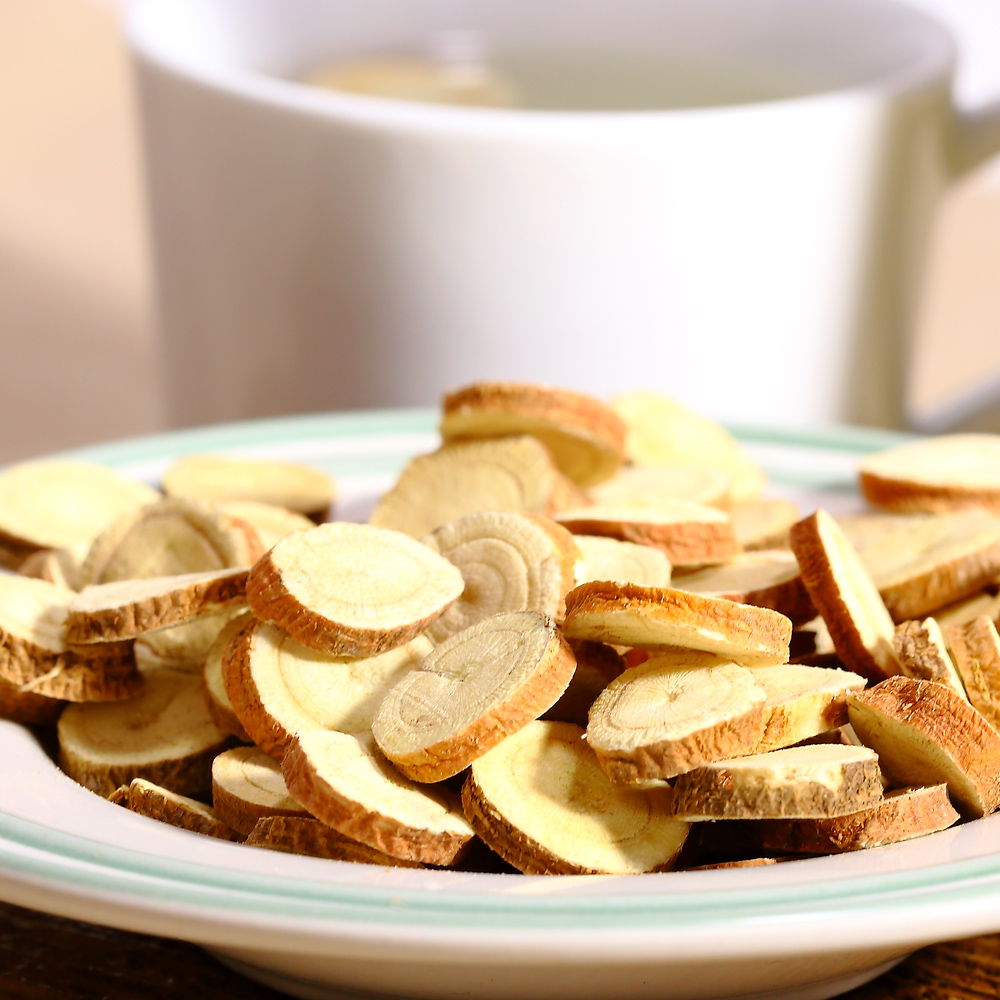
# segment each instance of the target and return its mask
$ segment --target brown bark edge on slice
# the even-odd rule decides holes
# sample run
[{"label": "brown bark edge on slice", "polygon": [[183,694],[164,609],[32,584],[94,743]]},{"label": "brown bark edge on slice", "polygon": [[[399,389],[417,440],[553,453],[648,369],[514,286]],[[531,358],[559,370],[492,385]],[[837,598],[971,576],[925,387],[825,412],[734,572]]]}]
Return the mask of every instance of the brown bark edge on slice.
[{"label": "brown bark edge on slice", "polygon": [[244,612],[228,621],[210,648],[203,670],[203,681],[209,714],[217,727],[245,743],[253,742],[234,711],[232,703],[225,686],[223,671],[223,659],[229,645],[245,628],[256,620],[251,612]]},{"label": "brown bark edge on slice", "polygon": [[585,639],[658,651],[676,646],[707,651],[746,665],[771,665],[786,662],[792,627],[788,619],[774,611],[684,592],[676,589],[647,587],[603,581],[582,584],[567,595],[564,631],[570,639]]},{"label": "brown bark edge on slice", "polygon": [[130,657],[122,660],[80,660],[71,665],[58,667],[21,685],[18,689],[25,694],[38,695],[76,703],[121,701],[133,698],[141,693],[145,686],[145,677],[135,666]]},{"label": "brown bark edge on slice", "polygon": [[462,814],[458,801],[442,790],[419,787],[398,774],[377,749],[370,734],[349,734],[316,730],[300,733],[289,746],[281,766],[289,792],[317,818],[344,835],[396,858],[444,866],[457,862],[475,834]]},{"label": "brown bark edge on slice", "polygon": [[802,576],[813,603],[826,623],[838,654],[847,668],[873,681],[898,673],[900,668],[893,649],[894,624],[875,586],[856,551],[834,519],[820,508],[812,515],[794,525],[791,531],[791,545],[801,568]]},{"label": "brown bark edge on slice", "polygon": [[432,783],[458,773],[489,749],[551,708],[567,687],[576,667],[573,651],[552,620],[533,612],[513,612],[489,618],[444,641],[419,666],[400,679],[385,696],[373,720],[372,731],[382,751],[409,779]]},{"label": "brown bark edge on slice", "polygon": [[746,819],[815,818],[844,815],[873,807],[883,798],[877,755],[869,749],[832,744],[815,744],[789,748],[712,764],[679,776],[674,786],[674,814],[689,821]]},{"label": "brown bark edge on slice", "polygon": [[64,706],[64,701],[53,698],[19,690],[17,686],[0,678],[0,718],[28,725],[49,725],[55,723]]},{"label": "brown bark edge on slice", "polygon": [[497,854],[526,874],[625,874],[670,870],[684,843],[689,827],[669,817],[670,790],[639,791],[611,785],[583,738],[583,729],[567,722],[532,722],[473,763],[463,789],[463,807],[476,832]]},{"label": "brown bark edge on slice", "polygon": [[965,701],[969,700],[962,680],[949,653],[944,635],[936,619],[932,617],[922,621],[906,621],[897,626],[894,636],[894,648],[900,663],[902,674],[911,678],[928,680],[946,684]]},{"label": "brown bark edge on slice", "polygon": [[987,616],[981,616],[966,624],[949,628],[945,636],[954,658],[954,662],[969,701],[995,728],[1000,729],[1000,637],[993,622]]},{"label": "brown bark edge on slice", "polygon": [[178,794],[143,779],[136,778],[127,786],[120,788],[110,796],[109,800],[142,815],[188,831],[224,840],[238,840],[242,837],[218,817],[214,810],[195,800]]},{"label": "brown bark edge on slice", "polygon": [[221,819],[240,834],[248,835],[260,819],[269,816],[311,817],[307,810],[289,794],[279,765],[273,758],[257,747],[250,746],[233,748],[216,756],[212,763],[212,793],[214,809]]},{"label": "brown bark edge on slice", "polygon": [[461,596],[465,586],[461,573],[449,561],[402,533],[367,525],[335,521],[285,538],[255,564],[247,584],[247,600],[257,617],[281,627],[303,645],[327,655],[371,656],[401,646],[421,633]]},{"label": "brown bark edge on slice", "polygon": [[628,669],[606,687],[591,707],[587,735],[589,745],[611,781],[630,783],[669,778],[717,760],[752,753],[762,735],[766,692],[748,669],[703,652],[678,649]]},{"label": "brown bark edge on slice", "polygon": [[981,816],[992,812],[1000,806],[1000,735],[981,714],[946,686],[935,682],[895,676],[864,692],[848,694],[850,724],[864,744],[876,750],[885,773],[901,785],[930,785],[946,782],[952,799],[965,815]]},{"label": "brown bark edge on slice", "polygon": [[310,818],[282,816],[268,816],[259,820],[245,841],[246,845],[283,852],[325,859],[391,867],[406,867],[423,868],[422,864],[393,857],[359,842],[353,841],[317,820]]},{"label": "brown bark edge on slice", "polygon": [[809,820],[767,820],[762,825],[762,842],[765,849],[796,853],[823,854],[861,850],[909,840],[946,829],[958,821],[959,815],[952,806],[948,797],[946,785],[942,783],[934,786],[906,788],[886,792],[883,801],[871,809],[833,818]]}]

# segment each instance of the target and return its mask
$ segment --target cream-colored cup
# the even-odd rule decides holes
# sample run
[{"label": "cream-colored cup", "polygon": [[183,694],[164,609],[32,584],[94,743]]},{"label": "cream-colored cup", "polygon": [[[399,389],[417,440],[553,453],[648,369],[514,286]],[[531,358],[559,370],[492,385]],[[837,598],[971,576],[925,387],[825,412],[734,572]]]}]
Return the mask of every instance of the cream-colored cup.
[{"label": "cream-colored cup", "polygon": [[[141,88],[163,339],[173,419],[184,424],[296,410],[430,403],[447,387],[480,378],[540,380],[603,394],[639,386],[656,387],[728,420],[902,424],[909,335],[933,208],[949,180],[1000,147],[1000,113],[961,116],[952,106],[953,44],[945,29],[921,13],[885,0],[359,0],[136,0],[128,26]],[[663,61],[696,80],[672,107],[640,110],[553,110],[450,107],[324,91],[295,81],[328,60],[423,51],[437,32],[476,30],[489,51],[561,59],[588,54]]]}]

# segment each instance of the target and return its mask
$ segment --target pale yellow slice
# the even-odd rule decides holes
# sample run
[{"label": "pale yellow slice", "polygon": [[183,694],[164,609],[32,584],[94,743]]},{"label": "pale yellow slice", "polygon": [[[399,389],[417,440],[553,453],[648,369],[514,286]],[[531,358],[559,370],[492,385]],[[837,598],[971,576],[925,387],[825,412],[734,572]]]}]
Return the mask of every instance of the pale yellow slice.
[{"label": "pale yellow slice", "polygon": [[727,507],[730,501],[731,483],[729,475],[718,466],[676,463],[667,465],[632,465],[619,470],[611,479],[590,488],[590,493],[597,504],[637,503],[656,506],[664,501],[681,500],[707,505]]},{"label": "pale yellow slice", "polygon": [[289,794],[279,763],[258,748],[250,746],[233,748],[216,756],[212,763],[212,795],[215,812],[228,826],[242,834],[249,835],[259,820],[269,816],[287,816],[311,818],[307,810]]},{"label": "pale yellow slice", "polygon": [[643,586],[670,587],[673,570],[670,561],[664,552],[654,547],[602,536],[576,535],[575,539],[581,556],[576,573],[576,585],[599,580],[633,583]]}]

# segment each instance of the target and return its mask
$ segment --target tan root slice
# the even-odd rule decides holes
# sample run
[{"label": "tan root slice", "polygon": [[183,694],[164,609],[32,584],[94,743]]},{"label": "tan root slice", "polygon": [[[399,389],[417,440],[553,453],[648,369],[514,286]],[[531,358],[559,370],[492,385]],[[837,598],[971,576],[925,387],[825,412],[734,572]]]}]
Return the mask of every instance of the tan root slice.
[{"label": "tan root slice", "polygon": [[168,627],[226,607],[244,604],[248,572],[246,568],[185,574],[178,576],[131,580],[87,587],[72,599],[65,625],[65,634],[68,642],[89,643],[131,638]]},{"label": "tan root slice", "polygon": [[9,552],[24,558],[33,551],[44,548],[70,548],[89,544],[97,535],[118,518],[159,498],[159,494],[146,486],[127,479],[108,468],[76,461],[50,460],[15,465],[0,474],[0,545]]},{"label": "tan root slice", "polygon": [[264,551],[256,531],[247,523],[230,516],[214,505],[203,501],[168,499],[151,504],[119,519],[95,539],[83,563],[80,574],[80,587],[132,579],[149,578],[229,569],[252,565]]},{"label": "tan root slice", "polygon": [[559,469],[574,482],[585,488],[609,479],[620,467],[624,458],[625,426],[617,415],[602,402],[586,395],[541,385],[504,382],[480,382],[445,395],[442,401],[441,435],[445,442],[528,434],[538,438],[550,451]]},{"label": "tan root slice", "polygon": [[947,606],[935,612],[934,617],[943,631],[952,626],[963,625],[982,615],[986,616],[995,621],[1000,617],[1000,594],[994,595],[986,591],[974,596]]},{"label": "tan root slice", "polygon": [[315,819],[290,816],[268,816],[259,820],[245,841],[246,845],[289,853],[339,861],[394,867],[425,867],[420,863],[394,858],[370,847],[350,839]]},{"label": "tan root slice", "polygon": [[979,712],[942,683],[894,676],[867,691],[847,695],[851,725],[863,743],[878,752],[883,771],[899,785],[930,785],[946,782],[952,799],[966,815],[980,816],[993,812],[1000,804],[1000,735]]},{"label": "tan root slice", "polygon": [[572,534],[549,518],[514,512],[480,512],[442,526],[423,540],[423,544],[452,563],[460,572],[464,581],[463,594],[427,629],[429,637],[438,642],[492,615],[507,611],[532,610],[556,618],[564,616],[564,596],[575,584],[575,573],[579,550]]},{"label": "tan root slice", "polygon": [[23,692],[15,685],[0,678],[0,718],[28,725],[51,725],[56,721],[63,708],[64,701],[28,692]]},{"label": "tan root slice", "polygon": [[421,663],[434,647],[421,635],[405,645],[370,658],[331,657],[306,648],[282,630],[264,622],[253,622],[229,643],[223,659],[223,679],[234,712],[254,743],[280,761],[294,733],[320,728],[356,733],[370,729],[377,707],[394,684]]},{"label": "tan root slice", "polygon": [[416,669],[406,674],[390,689],[378,709],[371,729],[382,751],[407,777],[420,782],[435,782],[458,773],[493,746],[551,708],[566,689],[576,666],[571,648],[551,620],[535,612],[516,612],[497,615],[443,641]]},{"label": "tan root slice", "polygon": [[[203,681],[209,714],[218,728],[245,743],[253,742],[235,713],[225,685],[223,674],[223,657],[230,643],[240,632],[255,620],[251,612],[245,612],[230,620],[223,628],[210,649],[203,668]],[[248,829],[240,832],[249,833]]]},{"label": "tan root slice", "polygon": [[136,778],[127,786],[123,786],[110,796],[109,800],[142,815],[188,831],[224,840],[243,839],[221,819],[214,810],[193,799],[176,793],[140,778]]},{"label": "tan root slice", "polygon": [[795,503],[781,498],[761,498],[733,504],[729,511],[732,527],[738,543],[743,550],[750,551],[765,549],[787,548],[789,544],[789,530],[801,517],[800,509]]},{"label": "tan root slice", "polygon": [[793,553],[787,550],[761,550],[735,555],[727,564],[707,568],[676,577],[674,581],[675,588],[703,595],[771,609],[789,618],[795,626],[803,625],[816,617],[816,612],[803,582],[797,561]]},{"label": "tan root slice", "polygon": [[747,665],[772,665],[787,661],[791,624],[787,618],[773,611],[671,589],[646,587],[597,581],[579,586],[567,595],[564,631],[568,638],[583,639],[654,650],[677,646],[711,652]]},{"label": "tan root slice", "polygon": [[321,469],[301,464],[249,458],[202,454],[184,456],[164,473],[162,483],[165,493],[171,497],[221,502],[228,501],[250,501],[290,510],[321,520],[325,519],[336,493],[335,484],[331,476]]},{"label": "tan root slice", "polygon": [[838,654],[847,668],[871,680],[878,681],[901,670],[893,648],[894,625],[877,589],[856,551],[832,517],[822,509],[792,527],[791,545],[800,565],[802,576],[813,603],[826,623]]},{"label": "tan root slice", "polygon": [[314,521],[302,514],[287,509],[253,501],[229,501],[217,504],[228,515],[252,526],[259,538],[264,551],[271,549],[279,540],[296,531],[309,530],[316,525]]},{"label": "tan root slice", "polygon": [[280,765],[258,747],[235,747],[218,755],[212,762],[212,793],[214,809],[220,818],[233,829],[247,836],[261,818],[271,816],[285,816],[311,818],[307,810],[288,793]]},{"label": "tan root slice", "polygon": [[43,549],[29,555],[19,566],[18,571],[23,576],[40,579],[69,590],[77,590],[79,585],[81,562],[73,550],[65,548]]},{"label": "tan root slice", "polygon": [[590,495],[597,504],[627,504],[636,503],[654,506],[664,501],[680,500],[724,508],[729,506],[731,482],[727,473],[717,466],[676,463],[668,465],[644,466],[631,466],[621,469],[614,477],[590,489]]},{"label": "tan root slice", "polygon": [[913,839],[948,828],[959,820],[959,815],[951,805],[945,783],[933,786],[898,789],[885,793],[883,801],[870,809],[835,818],[807,820],[770,820],[764,822],[761,833],[763,849],[796,853],[825,854],[867,849]]},{"label": "tan root slice", "polygon": [[133,698],[144,690],[145,682],[144,675],[137,669],[133,658],[129,655],[118,659],[82,659],[70,665],[61,665],[46,673],[20,685],[19,690],[25,694],[32,694],[74,702],[110,702]]},{"label": "tan root slice", "polygon": [[247,599],[256,616],[287,630],[300,644],[329,655],[370,656],[403,645],[424,631],[462,594],[465,585],[460,570],[426,546],[397,532],[371,526],[343,522],[327,524],[285,538],[254,566],[247,585]]},{"label": "tan root slice", "polygon": [[564,507],[568,494],[565,479],[556,467],[551,455],[541,442],[530,435],[446,446],[435,452],[412,459],[403,470],[395,486],[381,498],[370,518],[371,525],[400,531],[420,539],[441,525],[483,510],[516,511],[549,515]]},{"label": "tan root slice", "polygon": [[604,689],[591,708],[586,740],[611,781],[633,783],[673,777],[712,761],[752,753],[763,733],[766,693],[751,671],[710,654],[679,649],[627,670]]},{"label": "tan root slice", "polygon": [[674,786],[675,815],[690,821],[725,819],[808,819],[846,815],[876,806],[883,799],[878,756],[869,749],[833,744],[816,744],[789,748],[708,765],[680,776]]},{"label": "tan root slice", "polygon": [[583,728],[564,722],[532,722],[473,763],[463,789],[463,805],[474,830],[497,854],[526,874],[624,874],[669,870],[684,844],[689,826],[670,818],[670,788],[644,792],[611,784],[584,739]]},{"label": "tan root slice", "polygon": [[448,866],[458,860],[475,835],[464,816],[457,797],[446,790],[421,787],[401,776],[379,751],[371,734],[352,734],[315,730],[299,733],[288,748],[281,766],[289,792],[321,821],[349,837],[392,856],[423,863]]},{"label": "tan root slice", "polygon": [[802,665],[787,664],[753,669],[754,678],[764,687],[767,697],[764,708],[764,733],[754,752],[758,754],[790,746],[800,741],[846,724],[848,720],[846,692],[864,690],[866,679],[847,671]]},{"label": "tan root slice", "polygon": [[755,498],[762,493],[767,483],[765,475],[755,463],[747,457],[740,445],[722,426],[689,410],[670,398],[648,391],[638,391],[619,395],[613,399],[611,406],[627,425],[626,456],[637,465],[658,465],[676,463],[717,466],[727,473],[731,481],[730,498],[734,503]]},{"label": "tan root slice", "polygon": [[738,549],[728,516],[716,508],[678,500],[663,502],[656,506],[614,504],[600,504],[563,511],[556,515],[556,520],[575,534],[602,536],[656,547],[663,551],[674,567],[726,561],[734,555]]},{"label": "tan root slice", "polygon": [[642,586],[669,587],[671,583],[672,566],[665,553],[653,547],[601,536],[575,535],[576,542],[581,555],[576,572],[576,585],[604,579],[637,584]]},{"label": "tan root slice", "polygon": [[164,670],[148,675],[144,692],[131,700],[111,703],[68,706],[59,719],[60,766],[72,779],[104,796],[139,776],[183,795],[199,795],[211,789],[211,760],[229,745],[230,738],[216,727],[209,716],[199,676]]},{"label": "tan root slice", "polygon": [[966,507],[986,507],[1000,510],[1000,436],[985,434],[959,434],[926,439],[868,456],[859,465],[861,490],[872,505],[900,512],[922,511],[937,512]]},{"label": "tan root slice", "polygon": [[626,669],[624,658],[611,646],[586,640],[573,640],[570,644],[577,662],[576,669],[570,682],[562,696],[543,716],[544,720],[570,722],[586,727],[590,708],[603,689]]},{"label": "tan root slice", "polygon": [[898,622],[919,617],[975,593],[1000,576],[1000,517],[980,508],[945,513],[937,516],[912,517],[859,545],[858,551],[894,620]]},{"label": "tan root slice", "polygon": [[921,621],[904,622],[897,626],[894,637],[894,648],[901,666],[901,673],[908,677],[939,682],[947,685],[965,701],[969,701],[962,679],[957,671],[940,626],[934,617]]},{"label": "tan root slice", "polygon": [[228,623],[246,612],[245,604],[241,602],[235,605],[206,613],[194,619],[153,632],[144,633],[135,640],[136,661],[141,670],[170,669],[201,673],[213,646]]},{"label": "tan root slice", "polygon": [[982,616],[964,625],[951,627],[945,636],[954,658],[954,663],[969,701],[995,728],[1000,729],[1000,637],[994,624],[989,618]]}]

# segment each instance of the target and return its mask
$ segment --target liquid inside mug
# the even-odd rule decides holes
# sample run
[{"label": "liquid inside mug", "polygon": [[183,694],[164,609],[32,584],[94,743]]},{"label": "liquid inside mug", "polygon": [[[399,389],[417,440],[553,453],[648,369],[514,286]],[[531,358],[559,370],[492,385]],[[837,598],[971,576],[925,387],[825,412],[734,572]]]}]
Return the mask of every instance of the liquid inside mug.
[{"label": "liquid inside mug", "polygon": [[[722,419],[747,422],[903,424],[908,345],[933,209],[949,180],[1000,148],[1000,110],[962,116],[952,107],[953,43],[944,28],[918,11],[884,0],[165,0],[137,0],[129,23],[144,125],[165,368],[173,420],[192,424],[293,411],[433,403],[444,389],[481,378],[538,380],[604,395],[635,387],[658,388]],[[330,60],[424,52],[430,38],[453,29],[474,31],[528,95],[529,108],[461,108],[322,91],[296,81]],[[611,67],[625,82],[610,103],[586,83]]]}]

